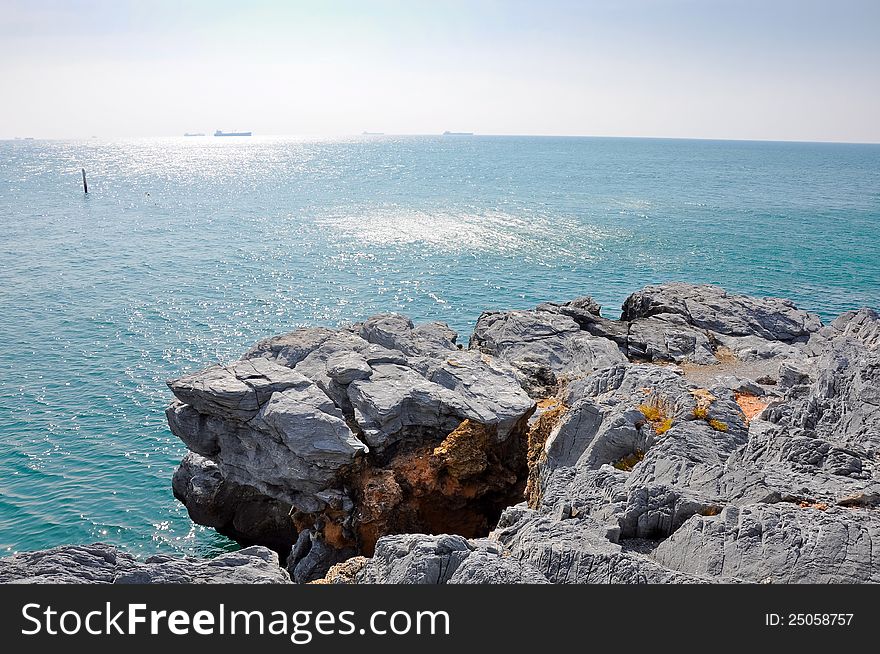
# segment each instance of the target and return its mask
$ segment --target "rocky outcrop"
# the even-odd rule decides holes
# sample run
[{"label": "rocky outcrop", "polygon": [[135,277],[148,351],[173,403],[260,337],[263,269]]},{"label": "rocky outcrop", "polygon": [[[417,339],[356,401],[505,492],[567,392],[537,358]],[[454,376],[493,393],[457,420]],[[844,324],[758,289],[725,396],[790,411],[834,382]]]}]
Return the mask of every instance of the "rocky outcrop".
[{"label": "rocky outcrop", "polygon": [[[506,509],[489,538],[481,541],[421,535],[380,538],[374,558],[363,560],[345,583],[452,582],[459,571],[472,570],[471,579],[563,583],[789,583],[812,582],[851,583],[879,581],[880,493],[876,476],[880,430],[880,317],[869,309],[845,314],[823,329],[817,317],[781,300],[730,295],[717,288],[675,284],[647,288],[627,299],[620,321],[602,318],[596,305],[584,298],[568,304],[544,304],[531,311],[482,314],[470,347],[513,366],[524,389],[538,399],[539,410],[529,432],[529,491],[525,503]],[[506,572],[494,572],[500,561]]]},{"label": "rocky outcrop", "polygon": [[581,325],[606,322],[598,315],[598,306],[587,297],[565,305],[545,304],[532,311],[487,312],[479,317],[469,347],[507,362],[517,370],[520,384],[535,397],[547,396],[556,391],[560,380],[589,373],[594,370],[627,361],[617,342],[608,338],[592,334]]},{"label": "rocky outcrop", "polygon": [[244,545],[261,544],[278,551],[288,551],[291,543],[295,541],[297,534],[290,517],[291,504],[267,496],[251,486],[237,484],[225,479],[216,463],[191,451],[184,458],[172,477],[172,489],[175,497],[186,506],[193,521],[199,524],[211,527]]},{"label": "rocky outcrop", "polygon": [[[776,367],[774,379],[747,379],[755,373],[752,353],[710,365],[726,367],[724,376],[708,375],[698,366],[664,366],[630,363],[606,367],[569,383],[558,399],[570,408],[548,436],[539,466],[539,494],[530,498],[534,511],[517,510],[517,521],[505,516],[495,535],[510,553],[539,567],[544,549],[562,571],[561,580],[577,579],[581,556],[592,576],[582,581],[619,581],[830,582],[877,582],[880,571],[876,466],[880,428],[880,359],[877,314],[869,309],[842,315],[827,328],[817,329],[817,321],[785,302],[736,299],[731,306],[719,307],[729,296],[713,288],[694,294],[705,301],[677,301],[672,288],[640,293],[626,301],[624,318],[636,320],[675,312],[697,326],[734,338],[775,338],[787,348],[764,347],[767,362]],[[639,563],[607,564],[616,572],[639,569],[635,576],[604,577],[604,559],[595,559],[600,544],[606,550],[614,543]]]},{"label": "rocky outcrop", "polygon": [[174,491],[196,521],[213,526],[242,542],[271,545],[288,557],[287,567],[298,582],[321,577],[330,566],[355,554],[372,554],[377,539],[385,534],[451,530],[466,536],[485,535],[505,507],[521,498],[527,475],[525,452],[528,420],[536,405],[518,384],[512,367],[456,346],[456,334],[440,323],[416,326],[400,315],[380,315],[340,330],[304,329],[257,344],[239,361],[197,372],[168,383],[176,398],[167,411],[170,428],[192,450],[175,473]]},{"label": "rocky outcrop", "polygon": [[278,554],[264,547],[252,547],[221,555],[211,560],[157,555],[141,561],[111,545],[98,543],[84,546],[64,546],[42,551],[20,553],[0,559],[0,583],[55,584],[203,584],[230,583],[267,584],[290,583],[289,575],[279,566]]},{"label": "rocky outcrop", "polygon": [[465,584],[488,583],[523,584],[548,584],[548,580],[539,570],[527,562],[505,555],[500,544],[494,540],[484,539],[469,540],[457,535],[437,535],[407,534],[383,537],[378,541],[374,556],[370,559],[359,559],[354,570],[340,566],[328,575],[328,583],[345,583],[368,584],[374,583],[425,584]]},{"label": "rocky outcrop", "polygon": [[[819,319],[784,300],[731,295],[716,287],[673,284],[646,288],[627,299],[620,320],[606,319],[591,298],[539,305],[535,310],[485,313],[478,321],[467,351],[457,348],[455,334],[441,324],[415,326],[402,316],[382,315],[342,330],[305,329],[259,343],[240,361],[171,382],[177,400],[168,410],[171,427],[192,450],[175,475],[175,492],[196,519],[244,541],[291,547],[287,567],[297,582],[322,577],[330,583],[667,583],[704,581],[871,581],[877,576],[875,513],[880,497],[874,471],[878,450],[878,316],[870,310],[849,313],[822,329]],[[775,556],[760,555],[768,547],[780,548]]]},{"label": "rocky outcrop", "polygon": [[817,316],[798,309],[788,300],[732,295],[715,286],[676,283],[647,287],[626,299],[620,320],[610,320],[600,315],[600,307],[587,296],[564,304],[545,303],[529,311],[489,312],[480,315],[469,346],[506,361],[517,369],[522,385],[536,398],[557,392],[560,381],[583,376],[601,368],[628,361],[663,362],[712,366],[729,362],[733,356],[740,361],[764,361],[785,356],[795,356],[822,324]]},{"label": "rocky outcrop", "polygon": [[668,319],[678,317],[687,325],[713,333],[735,337],[757,336],[766,340],[788,343],[804,342],[822,326],[818,316],[799,309],[791,301],[775,298],[758,298],[749,296],[729,294],[718,286],[671,283],[657,286],[649,286],[629,296],[623,305],[621,319],[625,321],[632,321],[653,317]]},{"label": "rocky outcrop", "polygon": [[781,583],[880,583],[880,563],[877,559],[877,549],[880,544],[880,520],[874,511],[859,511],[836,507],[824,508],[813,505],[805,508],[789,503],[743,505],[728,505],[718,516],[696,516],[655,549],[654,558],[663,565],[703,577]]}]

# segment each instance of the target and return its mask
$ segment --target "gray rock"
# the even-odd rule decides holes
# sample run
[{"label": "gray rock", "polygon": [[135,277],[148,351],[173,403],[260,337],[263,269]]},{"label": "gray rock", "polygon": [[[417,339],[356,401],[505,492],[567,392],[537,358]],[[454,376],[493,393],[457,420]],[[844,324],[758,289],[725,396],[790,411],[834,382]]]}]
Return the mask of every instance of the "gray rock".
[{"label": "gray rock", "polygon": [[353,381],[347,388],[348,399],[354,410],[354,417],[368,444],[381,450],[402,439],[417,436],[447,434],[465,419],[497,427],[499,440],[504,440],[526,415],[530,413],[535,405],[519,387],[510,371],[489,365],[472,353],[455,351],[442,360],[420,359],[411,362],[411,367],[394,364],[375,364],[369,379]]},{"label": "gray rock", "polygon": [[411,368],[392,364],[376,365],[369,380],[353,382],[348,388],[348,397],[354,409],[355,419],[362,430],[367,443],[376,448],[383,448],[414,433],[420,436],[423,430],[451,432],[465,417],[477,417],[468,411],[468,405],[460,395],[431,382]]},{"label": "gray rock", "polygon": [[517,384],[513,369],[499,362],[487,361],[477,353],[468,351],[459,351],[451,355],[438,359],[420,359],[413,362],[413,368],[431,382],[460,396],[467,407],[461,416],[496,428],[498,440],[505,440],[511,433],[519,428],[523,418],[531,414],[535,404]]},{"label": "gray rock", "polygon": [[[304,460],[311,473],[318,466],[333,470],[351,463],[356,456],[367,451],[366,447],[354,434],[347,424],[344,415],[323,392],[313,384],[301,389],[292,389],[272,395],[252,423],[273,436],[295,456]],[[280,470],[278,484],[291,477],[289,471]],[[263,467],[248,471],[266,477],[267,470]]]},{"label": "gray rock", "polygon": [[633,320],[629,323],[626,342],[626,354],[631,359],[650,361],[691,362],[704,365],[713,365],[718,362],[712,344],[706,331],[695,328],[682,317],[675,314],[658,314],[657,316]]},{"label": "gray rock", "polygon": [[264,547],[255,546],[221,555],[213,559],[205,560],[186,558],[178,558],[165,555],[153,556],[134,569],[120,573],[113,581],[118,584],[152,584],[156,583],[169,584],[282,584],[290,582],[288,575],[279,564],[278,554]]},{"label": "gray rock", "polygon": [[[728,388],[700,389],[668,367],[629,364],[600,370],[567,389],[566,403],[571,407],[547,439],[544,458],[540,465],[542,495],[540,513],[553,516],[591,516],[614,534],[611,540],[635,538],[660,539],[668,536],[694,513],[718,510],[724,504],[717,485],[729,456],[747,442],[748,430],[742,413]],[[627,471],[614,469],[610,464],[629,466]],[[696,415],[699,406],[706,412]]]},{"label": "gray rock", "polygon": [[547,395],[556,390],[545,385],[548,379],[580,377],[600,368],[626,361],[617,344],[605,338],[595,336],[582,329],[573,317],[554,311],[536,310],[532,311],[491,312],[483,313],[478,320],[470,344],[471,348],[505,361],[520,371],[520,383],[535,396]]},{"label": "gray rock", "polygon": [[880,322],[874,312],[864,310],[843,316],[812,338],[800,359],[787,361],[782,365],[778,389],[784,396],[773,400],[750,424],[747,443],[731,455],[725,464],[704,475],[700,481],[704,492],[737,504],[789,501],[834,505],[843,498],[872,495],[878,486],[876,472],[878,435],[880,431],[877,396],[877,347],[872,335]]},{"label": "gray rock", "polygon": [[552,583],[572,584],[623,583],[695,583],[708,581],[703,578],[664,567],[644,554],[626,550],[606,537],[603,527],[589,518],[557,520],[529,512],[521,512],[511,525],[498,530],[495,535],[512,557],[528,563],[539,571]]},{"label": "gray rock", "polygon": [[335,330],[323,327],[313,327],[309,328],[302,328],[286,334],[265,339],[257,343],[244,354],[243,359],[265,358],[287,367],[293,368],[328,339],[335,334]]},{"label": "gray rock", "polygon": [[565,303],[546,302],[537,306],[535,310],[544,312],[560,314],[569,317],[574,320],[581,329],[591,335],[611,340],[624,349],[627,343],[628,323],[620,321],[607,319],[601,316],[601,308],[590,296],[584,296]]},{"label": "gray rock", "polygon": [[38,551],[17,553],[11,556],[0,558],[0,583],[68,584],[73,583],[91,584],[112,583],[119,572],[135,569],[137,563],[134,557],[119,550],[111,545],[97,543],[89,545],[69,545]]},{"label": "gray rock", "polygon": [[783,360],[799,357],[803,347],[803,343],[799,342],[792,343],[770,340],[757,336],[730,336],[718,333],[712,333],[712,339],[718,345],[726,347],[737,360],[742,362],[776,360],[785,361]]},{"label": "gray rock", "polygon": [[560,313],[571,317],[582,326],[589,324],[601,317],[601,307],[591,296],[583,296],[564,303],[546,302],[537,306],[535,310]]},{"label": "gray rock", "polygon": [[225,418],[199,412],[192,406],[175,399],[166,409],[165,414],[171,431],[181,439],[190,451],[204,457],[216,456],[220,450],[220,440],[228,431],[238,429],[244,431],[248,430],[245,426]]},{"label": "gray rock", "polygon": [[388,364],[407,366],[408,359],[403,353],[370,343],[361,337],[351,329],[340,329],[324,340],[296,364],[296,370],[312,380],[339,408],[347,416],[351,418],[353,411],[347,396],[347,385],[353,381],[369,378],[372,374],[371,365]]},{"label": "gray rock", "polygon": [[707,501],[698,495],[656,484],[628,484],[626,502],[622,507],[613,507],[611,511],[593,513],[598,517],[603,517],[606,521],[612,517],[616,518],[618,529],[618,539],[644,539],[658,541],[671,535],[692,516],[720,510],[720,506]]},{"label": "gray rock", "polygon": [[408,534],[382,537],[377,543],[373,557],[357,576],[357,583],[443,584],[447,582],[461,564],[472,552],[475,547],[464,538],[456,535],[427,536],[420,534]]},{"label": "gray rock", "polygon": [[695,516],[656,549],[653,556],[660,563],[688,573],[725,580],[738,579],[754,582],[795,583],[880,583],[880,561],[877,557],[880,545],[880,520],[874,512],[843,509],[816,510],[787,503],[738,507],[728,507],[717,516]]},{"label": "gray rock", "polygon": [[[880,452],[880,322],[880,316],[874,311],[863,310],[843,315],[809,343],[811,357],[806,359],[808,378],[798,380],[809,384],[805,395],[790,401],[790,410],[774,411],[773,421],[788,426],[792,432],[824,438],[838,445],[852,447],[868,453]],[[793,395],[799,395],[795,383]]]},{"label": "gray rock", "polygon": [[163,555],[152,556],[142,562],[110,545],[98,543],[92,545],[59,547],[40,551],[20,553],[0,559],[0,583],[103,584],[157,584],[255,583],[266,584],[290,583],[288,575],[280,566],[277,554],[264,547],[251,547],[235,552],[224,554],[209,560]]},{"label": "gray rock", "polygon": [[[583,466],[594,469],[638,451],[648,454],[654,446],[662,443],[667,455],[673,450],[691,451],[701,439],[706,441],[709,449],[717,452],[716,460],[727,455],[746,440],[746,428],[743,416],[727,389],[700,389],[669,368],[645,364],[637,365],[628,364],[600,370],[567,389],[565,403],[572,407],[548,441],[546,466],[550,469],[559,466]],[[710,398],[705,419],[694,416],[700,394]],[[708,420],[716,420],[725,428],[721,433],[708,425]],[[654,410],[657,419],[651,420],[643,411]]]},{"label": "gray rock", "polygon": [[479,549],[472,552],[456,569],[447,582],[449,584],[550,584],[547,578],[536,568],[529,563],[490,549]]},{"label": "gray rock", "polygon": [[399,314],[381,314],[370,318],[363,323],[357,331],[364,340],[391,350],[397,350],[408,356],[442,356],[449,351],[458,349],[455,344],[457,333],[441,323],[430,323],[415,327],[411,320]]},{"label": "gray rock", "polygon": [[[525,484],[526,462],[515,458],[536,403],[518,385],[513,368],[500,361],[488,361],[478,353],[457,348],[455,332],[439,322],[416,326],[404,316],[385,314],[339,330],[302,330],[257,344],[240,361],[191,374],[168,383],[177,398],[166,410],[170,429],[202,460],[188,457],[175,475],[175,492],[195,520],[215,527],[245,543],[271,544],[283,552],[291,551],[291,533],[286,522],[301,526],[289,569],[298,581],[315,579],[343,557],[357,553],[359,508],[369,470],[389,466],[395,476],[409,474],[395,468],[395,457],[420,449],[426,457],[466,420],[475,425],[478,433],[490,434],[491,443],[481,444],[487,490],[476,487],[468,491],[481,516],[502,509],[506,492],[514,493]],[[406,502],[423,503],[414,494],[453,492],[441,476],[451,474],[436,465],[417,492],[408,481],[401,486],[413,497],[397,498],[404,505],[386,508],[403,512],[408,528],[418,528],[423,510],[416,506],[404,511]],[[252,513],[260,499],[269,513],[262,522]],[[469,501],[458,497],[452,504],[463,510]],[[330,541],[321,530],[334,531]],[[369,512],[375,524],[384,523]]]},{"label": "gray rock", "polygon": [[665,314],[676,314],[682,317],[686,323],[705,330],[730,336],[757,336],[767,340],[786,342],[804,342],[821,327],[821,321],[816,315],[800,310],[789,300],[729,294],[718,286],[671,283],[657,286],[649,286],[631,295],[624,303],[621,320],[630,321]]},{"label": "gray rock", "polygon": [[645,452],[653,441],[653,435],[649,429],[643,430],[639,426],[645,423],[643,415],[634,407],[611,413],[604,411],[602,406],[588,397],[575,403],[546,443],[546,469],[551,472],[555,467],[566,466],[583,467],[595,469],[606,463],[612,463],[639,450]]},{"label": "gray rock", "polygon": [[459,536],[449,535],[430,536],[421,534],[408,534],[393,536],[385,536],[378,541],[373,558],[367,561],[356,575],[356,583],[407,584],[463,584],[484,583],[547,584],[547,579],[531,565],[502,555],[500,544],[484,539],[470,541]]},{"label": "gray rock", "polygon": [[336,383],[342,385],[347,385],[354,381],[366,379],[372,375],[372,370],[364,357],[357,353],[349,352],[340,352],[328,358],[326,363],[328,376]]},{"label": "gray rock", "polygon": [[175,471],[172,481],[173,494],[185,505],[192,520],[197,523],[215,528],[218,532],[245,544],[262,544],[286,555],[295,541],[297,536],[290,514],[292,509],[290,504],[276,500],[251,487],[243,486],[227,481],[223,476],[218,465],[212,461],[194,453],[188,453]]},{"label": "gray rock", "polygon": [[333,565],[343,562],[357,555],[357,548],[337,548],[325,542],[321,534],[313,529],[308,529],[301,532],[288,557],[286,568],[295,583],[308,583],[322,578]]},{"label": "gray rock", "polygon": [[519,370],[521,384],[536,398],[556,392],[558,378],[579,378],[591,372],[627,360],[636,361],[686,363],[707,366],[719,364],[719,347],[724,346],[729,354],[743,361],[780,360],[798,355],[800,348],[820,326],[818,317],[800,310],[787,300],[730,295],[718,287],[680,284],[647,287],[631,296],[624,305],[621,319],[617,321],[601,318],[597,305],[588,297],[563,304],[543,303],[531,311],[487,312],[480,316],[470,343],[471,348],[504,359]]},{"label": "gray rock", "polygon": [[[209,456],[215,462],[226,481],[255,489],[272,499],[308,510],[320,504],[314,494],[334,486],[339,470],[351,464],[368,447],[353,434],[342,413],[312,381],[297,372],[261,359],[252,359],[242,364],[266,361],[260,365],[286,371],[282,377],[292,384],[281,387],[262,399],[257,410],[244,419],[240,408],[243,403],[234,400],[227,383],[218,392],[224,403],[210,399],[212,390],[218,388],[219,370],[239,370],[240,366],[207,369],[204,382],[197,374],[188,376],[185,383],[172,382],[170,386],[180,400],[196,401],[196,405],[175,403],[167,411],[171,429],[196,453]],[[224,381],[237,378],[223,374]],[[229,410],[233,401],[237,408]]]},{"label": "gray rock", "polygon": [[217,365],[167,383],[176,397],[183,403],[191,406],[200,413],[245,421],[253,418],[274,393],[295,388],[304,389],[312,384],[308,379],[286,367],[261,358],[236,361],[228,366]]}]

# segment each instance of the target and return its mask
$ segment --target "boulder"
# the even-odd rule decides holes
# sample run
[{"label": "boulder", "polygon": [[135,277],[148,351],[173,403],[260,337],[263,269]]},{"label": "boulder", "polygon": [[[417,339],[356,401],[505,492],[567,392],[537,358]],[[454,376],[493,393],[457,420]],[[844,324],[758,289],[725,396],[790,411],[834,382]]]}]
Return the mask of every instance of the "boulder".
[{"label": "boulder", "polygon": [[295,388],[304,389],[311,385],[308,379],[290,369],[261,358],[239,361],[227,366],[217,365],[169,382],[170,389],[178,399],[202,414],[246,421],[254,417],[274,393]]},{"label": "boulder", "polygon": [[700,329],[730,336],[757,336],[766,340],[788,343],[805,341],[822,326],[818,316],[799,309],[790,300],[730,294],[718,286],[677,283],[668,284],[649,286],[629,296],[623,305],[621,319],[625,321],[631,321],[657,316],[679,316],[686,323]]},{"label": "boulder", "polygon": [[249,547],[236,552],[227,553],[210,560],[164,555],[151,556],[141,561],[111,545],[98,543],[90,545],[70,545],[39,551],[18,553],[8,557],[0,558],[0,583],[57,584],[187,584],[230,583],[269,584],[290,583],[288,575],[279,565],[278,554],[264,547]]},{"label": "boulder", "polygon": [[518,371],[518,378],[525,389],[535,397],[549,396],[556,391],[558,380],[580,377],[600,368],[627,361],[617,344],[609,339],[589,333],[570,315],[560,312],[556,305],[542,305],[537,310],[483,313],[478,319],[469,347],[510,364]]}]

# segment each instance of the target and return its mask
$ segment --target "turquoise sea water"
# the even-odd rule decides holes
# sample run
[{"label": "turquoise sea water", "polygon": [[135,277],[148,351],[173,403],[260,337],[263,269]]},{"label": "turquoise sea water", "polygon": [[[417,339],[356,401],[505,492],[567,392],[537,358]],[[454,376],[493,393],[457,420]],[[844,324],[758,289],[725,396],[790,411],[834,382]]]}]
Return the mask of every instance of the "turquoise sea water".
[{"label": "turquoise sea water", "polygon": [[[143,554],[164,551],[211,554],[234,545],[210,531],[193,526],[170,492],[170,476],[184,449],[167,430],[162,410],[170,397],[163,380],[216,361],[234,359],[256,339],[305,325],[345,323],[382,311],[402,311],[418,320],[443,320],[458,329],[464,342],[478,314],[485,309],[530,307],[541,301],[591,294],[614,316],[628,293],[648,283],[674,279],[715,282],[740,292],[786,296],[828,318],[851,307],[880,305],[880,146],[619,139],[436,136],[432,137],[362,137],[336,140],[191,138],[119,141],[0,141],[0,552],[104,539]],[[91,193],[81,193],[80,166],[87,167]]]}]

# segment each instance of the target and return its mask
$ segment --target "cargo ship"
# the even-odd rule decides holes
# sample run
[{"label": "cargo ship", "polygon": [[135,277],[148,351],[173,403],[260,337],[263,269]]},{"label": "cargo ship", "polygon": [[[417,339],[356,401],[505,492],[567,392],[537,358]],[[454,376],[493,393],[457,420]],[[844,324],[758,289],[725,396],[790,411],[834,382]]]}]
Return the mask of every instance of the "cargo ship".
[{"label": "cargo ship", "polygon": [[224,132],[221,130],[216,130],[214,134],[215,137],[226,136],[252,136],[252,132],[249,131],[245,132]]}]

